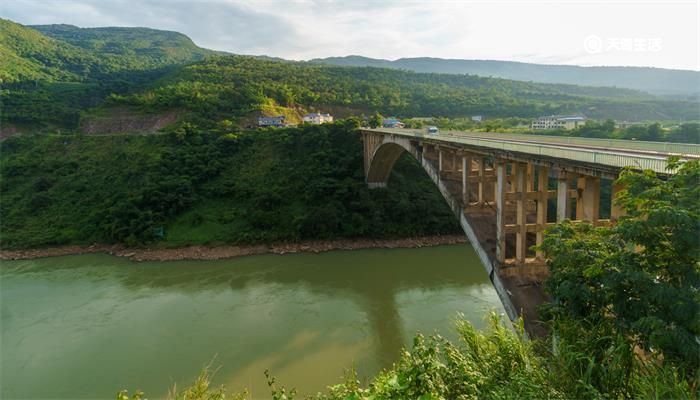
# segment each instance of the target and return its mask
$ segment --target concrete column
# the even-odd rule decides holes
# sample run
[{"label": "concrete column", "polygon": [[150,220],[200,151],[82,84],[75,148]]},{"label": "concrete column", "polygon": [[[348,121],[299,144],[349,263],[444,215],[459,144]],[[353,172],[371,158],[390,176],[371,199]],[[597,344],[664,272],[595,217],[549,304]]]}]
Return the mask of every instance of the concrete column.
[{"label": "concrete column", "polygon": [[438,168],[439,166],[438,171],[441,172],[443,171],[443,153],[442,149],[438,147]]},{"label": "concrete column", "polygon": [[485,158],[481,157],[478,161],[478,174],[479,178],[478,187],[478,200],[479,204],[483,204],[485,201],[484,197],[485,175]]},{"label": "concrete column", "polygon": [[611,196],[612,196],[611,207],[610,220],[614,221],[618,220],[620,217],[625,215],[626,213],[624,209],[615,203],[615,199],[618,193],[623,189],[623,185],[615,183],[613,183]]},{"label": "concrete column", "polygon": [[516,265],[524,265],[527,251],[527,240],[526,201],[527,203],[526,193],[528,177],[527,172],[528,168],[526,164],[514,163],[514,171],[516,199],[516,223],[517,227],[516,236]]},{"label": "concrete column", "polygon": [[557,178],[557,222],[560,222],[566,219],[570,218],[570,207],[569,184],[569,180],[567,174],[563,171],[559,171]]},{"label": "concrete column", "polygon": [[584,210],[584,203],[583,194],[586,189],[586,185],[587,181],[585,176],[580,175],[577,179],[577,194],[576,201],[575,220],[583,220]]},{"label": "concrete column", "polygon": [[505,238],[505,201],[506,167],[504,160],[497,160],[495,165],[497,178],[495,188],[496,196],[495,200],[496,206],[496,230],[497,234],[496,241],[496,259],[500,266],[505,262],[506,241]]},{"label": "concrete column", "polygon": [[471,156],[462,156],[462,196],[464,206],[469,205],[470,201],[469,177],[471,170]]},{"label": "concrete column", "polygon": [[585,189],[583,192],[583,210],[582,219],[595,225],[599,218],[600,190],[600,177],[585,176]]},{"label": "concrete column", "polygon": [[530,192],[534,191],[535,171],[535,167],[533,164],[529,163],[527,165],[527,186],[526,191]]},{"label": "concrete column", "polygon": [[455,151],[454,150],[452,153],[452,171],[457,173],[458,169],[457,155]]},{"label": "concrete column", "polygon": [[[537,211],[537,222],[536,245],[538,246],[542,244],[544,236],[543,230],[546,228],[548,207],[548,176],[549,172],[547,167],[539,167],[538,172],[538,190]],[[544,259],[544,254],[539,250],[537,250],[536,255],[537,259],[541,261]]]}]

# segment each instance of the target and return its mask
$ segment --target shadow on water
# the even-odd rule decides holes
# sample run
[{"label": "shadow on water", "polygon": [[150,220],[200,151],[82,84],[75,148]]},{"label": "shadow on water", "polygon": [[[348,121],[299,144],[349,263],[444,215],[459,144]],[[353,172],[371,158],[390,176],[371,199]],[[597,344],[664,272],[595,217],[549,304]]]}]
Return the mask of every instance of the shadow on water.
[{"label": "shadow on water", "polygon": [[[190,262],[170,262],[144,266],[132,263],[129,273],[122,276],[121,283],[130,288],[170,289],[198,291],[205,287],[212,288],[227,286],[234,290],[244,289],[250,285],[262,283],[281,285],[285,287],[303,287],[315,293],[353,301],[366,313],[371,328],[378,336],[380,353],[379,358],[384,366],[388,366],[396,360],[402,348],[404,335],[396,302],[396,293],[411,289],[422,289],[427,290],[449,286],[459,287],[469,283],[484,281],[485,273],[468,246],[454,246],[435,249],[423,249],[397,261],[395,251],[379,250],[344,251],[342,258],[332,253],[289,255],[271,255],[242,259],[211,261],[193,268]],[[465,263],[435,268],[435,251],[461,253]],[[374,262],[367,262],[371,256]],[[391,262],[383,263],[384,258]],[[279,261],[270,263],[270,259]],[[308,343],[312,347],[317,343]]]}]

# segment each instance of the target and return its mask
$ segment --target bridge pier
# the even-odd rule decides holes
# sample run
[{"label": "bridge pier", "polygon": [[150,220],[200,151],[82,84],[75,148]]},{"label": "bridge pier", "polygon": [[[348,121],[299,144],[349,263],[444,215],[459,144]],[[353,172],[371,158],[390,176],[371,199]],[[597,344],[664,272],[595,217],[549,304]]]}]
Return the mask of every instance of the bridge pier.
[{"label": "bridge pier", "polygon": [[584,179],[584,190],[581,197],[582,209],[582,216],[577,216],[577,220],[582,220],[594,224],[594,225],[598,223],[600,211],[600,178],[596,177],[586,176]]},{"label": "bridge pier", "polygon": [[497,263],[502,264],[505,262],[506,254],[505,239],[505,198],[506,176],[506,163],[500,160],[495,164],[497,178],[495,188],[496,221],[496,257]]},{"label": "bridge pier", "polygon": [[[625,210],[620,207],[612,200],[611,207],[610,218],[613,222],[620,218],[620,217],[625,215]],[[622,185],[613,183],[612,188],[612,198],[614,199],[617,194],[623,189]]]},{"label": "bridge pier", "polygon": [[570,200],[569,181],[569,177],[566,171],[559,170],[557,173],[557,216],[556,221],[560,222],[570,218]]},{"label": "bridge pier", "polygon": [[[544,237],[544,231],[547,226],[548,200],[549,196],[548,190],[549,176],[549,169],[546,167],[539,167],[537,179],[538,192],[537,203],[537,213],[536,222],[537,226],[536,239],[536,245],[538,246],[542,244]],[[536,259],[540,262],[544,262],[544,255],[539,248],[536,252]]]},{"label": "bridge pier", "polygon": [[469,177],[471,176],[472,164],[472,156],[462,155],[462,198],[464,205],[469,205],[471,201],[470,198],[470,192]]}]

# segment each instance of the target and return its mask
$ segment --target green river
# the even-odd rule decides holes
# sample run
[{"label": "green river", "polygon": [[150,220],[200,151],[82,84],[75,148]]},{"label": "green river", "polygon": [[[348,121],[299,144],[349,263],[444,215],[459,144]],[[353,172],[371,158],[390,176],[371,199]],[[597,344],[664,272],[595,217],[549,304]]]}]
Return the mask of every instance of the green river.
[{"label": "green river", "polygon": [[264,372],[268,368],[280,384],[296,387],[301,394],[316,392],[342,380],[343,370],[354,365],[363,380],[395,361],[402,348],[411,344],[414,332],[437,333],[455,339],[452,322],[459,312],[480,327],[488,310],[504,311],[473,249],[468,244],[415,249],[335,251],[326,253],[253,256],[217,261],[137,262],[106,255],[86,255],[4,262],[0,269],[1,331],[0,398],[113,398],[120,389],[143,389],[150,398],[162,397],[175,382],[180,388],[191,381],[207,363],[219,368],[213,381],[235,391],[247,387],[254,398],[269,398]]}]

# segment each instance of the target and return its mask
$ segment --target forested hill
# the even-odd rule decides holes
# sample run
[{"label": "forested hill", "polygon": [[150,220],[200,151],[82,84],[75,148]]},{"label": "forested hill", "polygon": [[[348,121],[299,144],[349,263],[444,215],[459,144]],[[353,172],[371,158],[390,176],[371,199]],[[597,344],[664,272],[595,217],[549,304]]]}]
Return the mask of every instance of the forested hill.
[{"label": "forested hill", "polygon": [[69,25],[45,25],[28,27],[0,18],[0,78],[4,83],[21,82],[31,80],[73,82],[94,79],[105,79],[108,75],[125,71],[138,71],[151,70],[179,64],[201,60],[205,57],[221,53],[210,50],[199,48],[186,36],[179,33],[142,28],[80,28]]},{"label": "forested hill", "polygon": [[29,27],[55,39],[61,40],[78,47],[104,55],[124,57],[129,58],[134,67],[153,68],[174,64],[178,64],[201,60],[208,56],[224,53],[198,47],[190,38],[182,33],[145,28],[106,27],[98,28],[81,28],[71,25],[58,24],[54,25],[33,25]]},{"label": "forested hill", "polygon": [[33,30],[7,20],[0,19],[0,80],[5,84],[9,83],[40,80],[45,81],[81,81],[94,68],[102,63],[97,55],[71,45],[65,42],[53,39]]},{"label": "forested hill", "polygon": [[668,119],[685,120],[697,118],[698,101],[668,101],[640,92],[625,89],[599,88],[556,84],[542,84],[464,75],[419,73],[381,68],[355,67],[342,67],[300,62],[279,62],[241,56],[213,57],[194,64],[179,67],[143,91],[129,96],[112,96],[111,101],[117,104],[126,104],[150,110],[183,109],[202,117],[202,122],[218,119],[231,119],[242,118],[253,112],[294,114],[297,110],[316,109],[330,109],[341,113],[368,114],[377,111],[383,114],[404,117],[443,116],[453,117],[475,115],[533,117],[552,114],[583,113],[593,118],[631,120]]},{"label": "forested hill", "polygon": [[[114,108],[127,109],[127,119],[136,113],[177,115],[181,123],[194,122],[202,128],[219,124],[247,126],[259,115],[287,115],[290,122],[298,122],[302,114],[311,110],[331,111],[336,117],[370,115],[376,112],[401,117],[463,117],[477,114],[492,117],[536,117],[541,115],[579,113],[595,119],[644,120],[697,120],[698,100],[667,100],[643,92],[627,89],[536,83],[468,75],[421,73],[385,68],[346,67],[245,56],[223,55],[197,47],[189,38],[178,33],[142,28],[79,28],[67,25],[50,25],[31,28],[0,18],[0,76],[3,86],[0,96],[3,106],[0,122],[0,132],[78,130],[94,115],[115,115]],[[118,126],[134,126],[122,118]]]},{"label": "forested hill", "polygon": [[692,96],[700,96],[700,72],[694,71],[639,67],[621,67],[603,66],[589,67],[558,65],[549,65],[507,61],[447,59],[423,57],[415,58],[402,58],[395,61],[357,56],[347,56],[343,57],[331,57],[312,60],[312,62],[348,66],[366,66],[401,69],[417,72],[460,74],[471,74],[480,76],[546,83],[559,83],[588,86],[600,86],[626,88],[644,91],[656,94],[670,94]]}]

